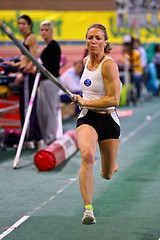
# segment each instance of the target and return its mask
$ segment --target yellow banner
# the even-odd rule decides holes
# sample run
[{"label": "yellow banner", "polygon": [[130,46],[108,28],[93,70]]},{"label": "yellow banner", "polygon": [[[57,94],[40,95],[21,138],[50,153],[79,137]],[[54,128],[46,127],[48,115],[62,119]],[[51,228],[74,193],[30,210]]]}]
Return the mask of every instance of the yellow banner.
[{"label": "yellow banner", "polygon": [[[18,39],[22,39],[21,33],[20,35],[17,25],[17,20],[20,15],[25,14],[29,15],[33,22],[33,32],[36,34],[38,41],[42,41],[39,32],[40,21],[49,20],[54,23],[54,38],[58,41],[66,41],[64,42],[73,41],[77,42],[81,41],[85,41],[85,35],[88,27],[93,23],[97,22],[102,24],[106,26],[108,32],[109,38],[109,42],[118,44],[122,43],[124,34],[128,34],[135,35],[137,31],[126,26],[125,28],[117,28],[117,17],[116,12],[112,11],[48,11],[30,10],[24,11],[0,10],[0,20],[4,21],[9,28],[10,28],[13,33]],[[149,27],[139,29],[139,33],[140,39],[142,43],[152,43],[150,42],[159,43],[160,41],[160,26],[155,28],[151,27],[149,23],[148,25]],[[0,30],[0,42],[6,42],[10,41],[6,35]],[[148,24],[149,22],[151,17],[148,13],[147,18]]]}]

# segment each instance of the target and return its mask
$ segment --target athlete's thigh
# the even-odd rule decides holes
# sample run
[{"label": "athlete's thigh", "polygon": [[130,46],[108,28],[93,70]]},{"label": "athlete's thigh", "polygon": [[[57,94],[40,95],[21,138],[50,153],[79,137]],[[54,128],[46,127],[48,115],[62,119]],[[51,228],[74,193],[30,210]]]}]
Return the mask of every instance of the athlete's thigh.
[{"label": "athlete's thigh", "polygon": [[97,144],[98,135],[97,134],[94,128],[86,124],[84,124],[80,126],[77,129],[77,137],[79,149],[81,153],[86,150],[92,150],[94,154],[96,152]]},{"label": "athlete's thigh", "polygon": [[114,171],[115,167],[119,145],[119,143],[120,139],[106,139],[108,140],[100,141],[99,143],[99,147],[101,156],[101,160],[102,170],[106,172]]}]

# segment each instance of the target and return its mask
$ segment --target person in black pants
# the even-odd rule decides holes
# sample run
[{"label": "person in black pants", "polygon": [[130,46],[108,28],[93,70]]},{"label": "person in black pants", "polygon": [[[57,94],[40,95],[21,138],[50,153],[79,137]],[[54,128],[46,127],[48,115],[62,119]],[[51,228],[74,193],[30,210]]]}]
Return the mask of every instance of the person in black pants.
[{"label": "person in black pants", "polygon": [[[35,78],[36,71],[37,69],[36,68],[30,60],[24,55],[22,55],[21,58],[20,62],[16,63],[19,68],[19,72],[15,78],[15,82],[18,82],[20,85],[20,111],[21,121],[22,127],[23,127],[30,99]],[[24,143],[23,148],[28,149],[34,149],[35,147],[35,142],[37,146],[38,151],[39,150],[45,146],[44,143],[43,136],[42,136],[37,116],[36,109],[36,97],[35,97],[33,106],[26,133],[25,139]],[[30,52],[36,59],[37,57],[37,50],[38,46],[36,36],[33,34],[32,29],[32,22],[29,16],[25,15],[23,15],[18,18],[18,27],[20,31],[23,36],[23,44]]]}]

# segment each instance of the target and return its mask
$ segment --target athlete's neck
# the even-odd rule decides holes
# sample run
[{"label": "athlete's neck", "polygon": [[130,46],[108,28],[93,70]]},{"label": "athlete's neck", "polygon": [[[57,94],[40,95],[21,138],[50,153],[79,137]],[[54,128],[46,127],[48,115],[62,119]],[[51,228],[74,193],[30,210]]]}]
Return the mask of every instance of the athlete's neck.
[{"label": "athlete's neck", "polygon": [[104,58],[106,55],[104,54],[102,55],[96,55],[98,56],[94,55],[90,55],[90,66],[92,67],[100,64],[100,63]]}]

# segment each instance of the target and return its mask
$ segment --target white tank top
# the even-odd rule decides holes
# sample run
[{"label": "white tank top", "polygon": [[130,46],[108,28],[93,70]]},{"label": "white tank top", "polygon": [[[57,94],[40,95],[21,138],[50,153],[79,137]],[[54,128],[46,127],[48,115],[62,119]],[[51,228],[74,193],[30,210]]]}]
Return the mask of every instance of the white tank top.
[{"label": "white tank top", "polygon": [[[107,56],[100,62],[100,63],[98,67],[95,71],[91,71],[87,69],[88,61],[89,63],[90,58],[87,59],[83,73],[81,77],[80,84],[83,92],[83,96],[84,100],[94,100],[99,99],[108,95],[105,89],[104,84],[103,77],[101,71],[101,67],[104,61],[108,59],[114,60],[113,59]],[[109,108],[105,108],[103,109],[107,111],[110,110],[115,109],[115,107],[107,107]]]}]

